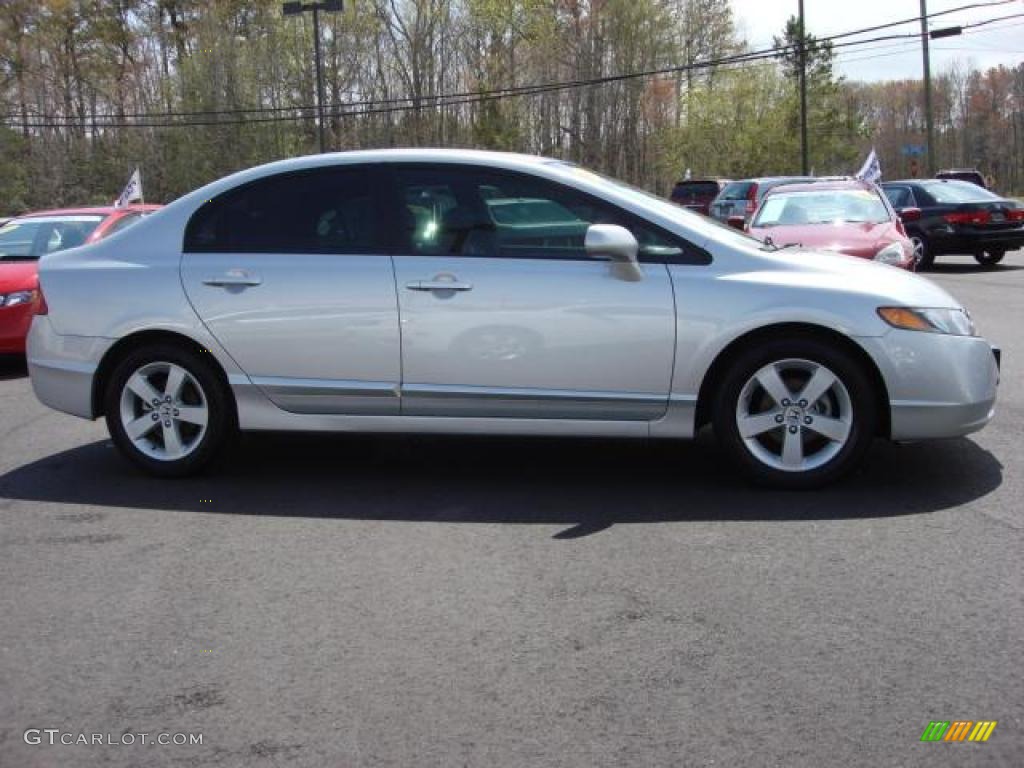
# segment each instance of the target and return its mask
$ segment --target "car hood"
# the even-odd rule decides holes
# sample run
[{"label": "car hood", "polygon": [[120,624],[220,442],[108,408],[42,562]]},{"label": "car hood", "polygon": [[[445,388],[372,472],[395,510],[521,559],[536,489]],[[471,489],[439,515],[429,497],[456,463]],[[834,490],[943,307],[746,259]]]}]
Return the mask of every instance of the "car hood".
[{"label": "car hood", "polygon": [[847,296],[860,295],[868,304],[881,305],[939,308],[961,308],[962,304],[941,287],[924,277],[897,267],[822,250],[789,248],[776,251],[759,251],[759,268],[743,277],[765,284],[811,288],[821,292]]},{"label": "car hood", "polygon": [[752,228],[749,234],[762,240],[767,236],[777,245],[800,244],[806,248],[831,251],[852,255],[871,258],[883,247],[902,238],[893,222],[883,222],[878,224],[866,223],[818,224],[814,225],[782,226],[767,228]]},{"label": "car hood", "polygon": [[6,293],[34,288],[37,284],[37,261],[14,261],[8,262],[0,261],[0,293]]}]

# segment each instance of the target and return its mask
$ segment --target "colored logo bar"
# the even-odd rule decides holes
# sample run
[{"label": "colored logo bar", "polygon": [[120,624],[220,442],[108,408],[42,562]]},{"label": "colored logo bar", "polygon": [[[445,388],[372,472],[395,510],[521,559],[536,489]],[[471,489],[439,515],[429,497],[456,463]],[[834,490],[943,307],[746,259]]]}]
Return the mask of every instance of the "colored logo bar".
[{"label": "colored logo bar", "polygon": [[930,721],[919,740],[926,742],[944,741],[949,742],[987,742],[999,721]]}]

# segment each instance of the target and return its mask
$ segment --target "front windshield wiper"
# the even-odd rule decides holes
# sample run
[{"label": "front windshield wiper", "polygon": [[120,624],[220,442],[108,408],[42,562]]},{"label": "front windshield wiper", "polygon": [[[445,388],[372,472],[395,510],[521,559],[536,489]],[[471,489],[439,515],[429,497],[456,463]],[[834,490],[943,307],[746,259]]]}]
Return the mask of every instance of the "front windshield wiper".
[{"label": "front windshield wiper", "polygon": [[775,243],[770,236],[766,236],[763,241],[765,247],[760,250],[770,250],[771,252],[775,252],[790,248],[801,248],[803,247],[802,243],[790,243],[780,246]]}]

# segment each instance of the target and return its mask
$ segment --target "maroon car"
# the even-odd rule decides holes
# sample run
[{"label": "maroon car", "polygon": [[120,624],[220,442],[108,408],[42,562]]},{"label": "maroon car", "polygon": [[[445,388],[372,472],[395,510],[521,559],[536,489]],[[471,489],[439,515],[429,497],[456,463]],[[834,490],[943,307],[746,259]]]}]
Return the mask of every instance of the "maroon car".
[{"label": "maroon car", "polygon": [[672,202],[704,215],[710,215],[710,205],[729,182],[727,179],[713,178],[700,178],[698,179],[686,179],[676,182],[670,196]]},{"label": "maroon car", "polygon": [[914,246],[908,237],[900,219],[885,196],[875,185],[860,180],[843,180],[776,187],[765,196],[746,229],[751,235],[779,247],[797,245],[810,249],[827,250],[891,265],[912,271],[915,267]]}]

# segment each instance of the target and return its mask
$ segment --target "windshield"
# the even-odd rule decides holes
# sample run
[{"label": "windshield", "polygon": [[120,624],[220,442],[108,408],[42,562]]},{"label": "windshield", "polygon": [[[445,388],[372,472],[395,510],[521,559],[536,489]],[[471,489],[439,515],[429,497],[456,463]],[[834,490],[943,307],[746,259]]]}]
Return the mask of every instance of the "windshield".
[{"label": "windshield", "polygon": [[778,226],[794,226],[845,223],[882,223],[890,221],[889,211],[876,192],[865,190],[830,190],[826,191],[785,193],[769,196],[759,210],[751,226],[755,228],[768,228]]},{"label": "windshield", "polygon": [[937,203],[951,203],[955,204],[962,203],[1001,200],[998,196],[974,184],[968,182],[951,180],[950,181],[922,183],[923,187]]},{"label": "windshield", "polygon": [[104,218],[97,215],[78,215],[76,216],[51,216],[29,217],[14,220],[0,228],[0,260],[7,261],[37,259],[44,254],[82,245]]}]

